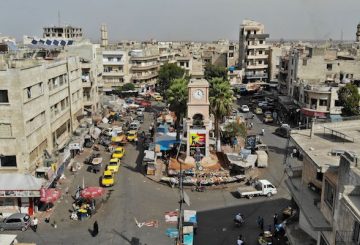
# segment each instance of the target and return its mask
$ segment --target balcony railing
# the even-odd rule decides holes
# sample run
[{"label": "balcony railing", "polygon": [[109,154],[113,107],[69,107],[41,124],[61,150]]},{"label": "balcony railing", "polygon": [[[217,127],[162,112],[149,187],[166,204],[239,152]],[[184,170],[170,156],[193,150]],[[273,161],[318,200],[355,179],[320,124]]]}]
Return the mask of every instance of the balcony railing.
[{"label": "balcony railing", "polygon": [[353,231],[336,231],[335,241],[335,245],[357,245],[358,243],[357,244],[354,240],[353,242]]}]

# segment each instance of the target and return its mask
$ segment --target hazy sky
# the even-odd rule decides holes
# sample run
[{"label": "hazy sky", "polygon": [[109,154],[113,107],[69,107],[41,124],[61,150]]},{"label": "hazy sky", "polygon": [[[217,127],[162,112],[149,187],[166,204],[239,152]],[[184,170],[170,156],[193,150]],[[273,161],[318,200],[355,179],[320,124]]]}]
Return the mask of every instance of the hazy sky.
[{"label": "hazy sky", "polygon": [[223,39],[238,40],[239,26],[243,19],[247,18],[259,21],[265,24],[265,29],[272,39],[284,38],[289,39],[340,39],[342,31],[344,40],[355,40],[356,25],[360,22],[360,0],[55,0],[1,0],[0,17],[0,34],[14,36],[20,41],[23,35],[42,35],[42,26],[58,24],[58,10],[61,14],[61,23],[82,27],[86,37],[95,41],[99,40],[101,23],[107,23],[110,40],[128,39],[147,40],[151,38],[159,40],[212,40]]}]

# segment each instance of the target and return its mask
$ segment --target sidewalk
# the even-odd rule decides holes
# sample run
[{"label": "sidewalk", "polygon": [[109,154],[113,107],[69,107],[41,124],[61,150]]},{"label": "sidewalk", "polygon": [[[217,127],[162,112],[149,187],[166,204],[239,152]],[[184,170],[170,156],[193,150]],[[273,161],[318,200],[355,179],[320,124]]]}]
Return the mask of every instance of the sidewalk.
[{"label": "sidewalk", "polygon": [[[82,186],[84,181],[85,186],[99,186],[99,179],[103,171],[101,170],[96,174],[87,172],[88,165],[84,164],[84,160],[92,153],[92,148],[84,148],[84,151],[80,155],[76,155],[74,159],[74,163],[78,162],[81,163],[81,169],[74,173],[70,172],[70,164],[66,170],[65,168],[64,174],[66,178],[58,181],[57,189],[58,189],[62,192],[60,199],[55,203],[53,208],[47,211],[36,213],[39,220],[39,226],[43,226],[42,229],[46,228],[46,226],[53,227],[54,222],[56,222],[58,229],[60,225],[61,226],[67,226],[71,224],[78,224],[79,222],[83,223],[91,219],[80,221],[74,221],[70,219],[72,208],[72,204],[74,200],[73,196],[75,195],[76,190],[78,186]],[[106,162],[110,159],[110,154],[104,151],[103,147],[100,148],[100,153],[103,159],[103,164],[102,169],[105,168]],[[48,225],[45,221],[46,217],[51,219]]]}]

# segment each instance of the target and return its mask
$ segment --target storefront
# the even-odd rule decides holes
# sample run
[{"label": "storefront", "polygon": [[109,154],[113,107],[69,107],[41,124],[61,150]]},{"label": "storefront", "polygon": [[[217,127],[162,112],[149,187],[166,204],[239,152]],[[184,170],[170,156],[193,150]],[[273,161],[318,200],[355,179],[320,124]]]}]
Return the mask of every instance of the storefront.
[{"label": "storefront", "polygon": [[43,180],[34,177],[30,175],[13,173],[15,174],[7,173],[5,174],[0,174],[0,213],[5,217],[6,217],[13,213],[26,213],[32,215],[37,211],[37,207],[38,201],[40,197],[40,189],[43,183]]}]

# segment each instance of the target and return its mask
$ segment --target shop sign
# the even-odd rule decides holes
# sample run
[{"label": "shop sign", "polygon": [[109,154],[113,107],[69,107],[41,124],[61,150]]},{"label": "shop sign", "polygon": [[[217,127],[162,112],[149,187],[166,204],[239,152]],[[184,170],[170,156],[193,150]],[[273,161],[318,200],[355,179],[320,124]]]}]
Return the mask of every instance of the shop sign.
[{"label": "shop sign", "polygon": [[40,197],[40,191],[34,190],[15,191],[10,190],[5,190],[7,191],[0,191],[0,197]]}]

